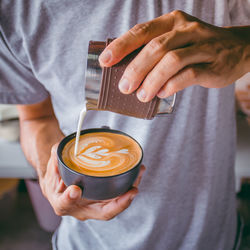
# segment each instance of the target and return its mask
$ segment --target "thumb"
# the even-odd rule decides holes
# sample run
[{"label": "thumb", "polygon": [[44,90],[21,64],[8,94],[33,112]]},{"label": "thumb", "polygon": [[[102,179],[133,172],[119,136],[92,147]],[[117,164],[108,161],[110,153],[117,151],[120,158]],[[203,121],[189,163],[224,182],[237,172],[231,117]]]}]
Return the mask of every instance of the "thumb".
[{"label": "thumb", "polygon": [[131,189],[126,193],[112,200],[103,206],[102,213],[104,218],[108,220],[113,218],[127,208],[128,208],[131,203],[138,192],[138,189],[134,187]]},{"label": "thumb", "polygon": [[75,185],[69,185],[71,186],[67,187],[62,196],[64,198],[62,199],[68,200],[66,199],[72,200],[76,200],[81,198],[82,192],[81,188],[79,186]]},{"label": "thumb", "polygon": [[79,187],[75,185],[70,185],[72,186],[67,187],[65,191],[61,194],[58,195],[56,199],[54,199],[53,204],[54,209],[57,215],[61,216],[70,214],[71,211],[75,209],[76,204],[81,198],[82,191],[81,191],[80,187]]}]

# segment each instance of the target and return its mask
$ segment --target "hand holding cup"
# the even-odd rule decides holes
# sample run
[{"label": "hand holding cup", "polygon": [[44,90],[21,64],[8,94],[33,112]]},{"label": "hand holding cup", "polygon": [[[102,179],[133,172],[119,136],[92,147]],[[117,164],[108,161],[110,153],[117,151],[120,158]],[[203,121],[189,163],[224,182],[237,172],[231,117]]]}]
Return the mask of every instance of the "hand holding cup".
[{"label": "hand holding cup", "polygon": [[100,220],[109,220],[116,216],[128,207],[131,203],[138,192],[138,186],[141,180],[143,174],[146,168],[142,165],[141,166],[139,174],[131,189],[126,193],[112,199],[99,201],[97,200],[90,200],[82,198],[82,192],[81,188],[75,185],[66,186],[61,178],[58,168],[57,154],[57,150],[58,144],[55,144],[51,151],[51,156],[48,163],[47,168],[46,174],[40,179],[40,184],[42,191],[44,195],[49,201],[53,208],[56,214],[60,216],[66,215],[70,215],[80,220],[95,219]]}]

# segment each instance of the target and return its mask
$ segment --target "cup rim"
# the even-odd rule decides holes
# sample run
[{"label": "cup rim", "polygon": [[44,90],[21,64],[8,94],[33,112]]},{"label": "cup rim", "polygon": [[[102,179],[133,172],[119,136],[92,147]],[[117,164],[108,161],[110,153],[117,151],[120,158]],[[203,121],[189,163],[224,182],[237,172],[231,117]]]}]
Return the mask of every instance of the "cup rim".
[{"label": "cup rim", "polygon": [[96,176],[80,173],[74,170],[67,166],[64,162],[62,158],[62,152],[66,144],[75,137],[76,137],[76,132],[70,134],[62,139],[58,146],[57,151],[57,157],[60,162],[63,166],[65,168],[71,172],[78,175],[83,176],[85,176],[93,178],[108,178],[120,176],[128,173],[132,171],[137,167],[141,165],[143,159],[144,153],[143,155],[143,150],[141,146],[138,141],[131,136],[124,132],[119,130],[116,130],[108,128],[89,128],[91,129],[87,129],[81,130],[80,135],[96,132],[107,132],[117,134],[121,134],[130,138],[135,142],[137,143],[141,150],[141,158],[135,166],[128,170],[122,173],[114,175],[106,176]]}]

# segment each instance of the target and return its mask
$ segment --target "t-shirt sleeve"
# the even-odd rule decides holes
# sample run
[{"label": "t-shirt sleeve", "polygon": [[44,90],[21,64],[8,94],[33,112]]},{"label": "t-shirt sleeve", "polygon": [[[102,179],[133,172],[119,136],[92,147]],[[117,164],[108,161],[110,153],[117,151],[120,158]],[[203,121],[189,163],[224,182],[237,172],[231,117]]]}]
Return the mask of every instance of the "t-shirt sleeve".
[{"label": "t-shirt sleeve", "polygon": [[250,25],[250,0],[229,0],[229,5],[231,24],[233,26]]},{"label": "t-shirt sleeve", "polygon": [[4,34],[0,31],[0,91],[0,103],[8,104],[30,104],[40,102],[48,97],[48,93],[42,84],[37,80],[32,71],[32,70],[22,63],[15,55],[11,50],[8,45],[4,38]]}]

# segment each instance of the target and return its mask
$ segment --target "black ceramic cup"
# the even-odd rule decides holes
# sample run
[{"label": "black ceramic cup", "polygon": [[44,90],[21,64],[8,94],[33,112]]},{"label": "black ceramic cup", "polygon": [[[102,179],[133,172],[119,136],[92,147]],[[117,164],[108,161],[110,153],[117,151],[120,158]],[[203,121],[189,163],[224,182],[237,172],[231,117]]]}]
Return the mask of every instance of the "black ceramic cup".
[{"label": "black ceramic cup", "polygon": [[104,200],[113,198],[123,194],[133,187],[132,186],[138,175],[140,168],[143,156],[143,151],[140,145],[137,141],[127,134],[123,132],[117,130],[113,130],[108,128],[95,128],[91,129],[81,130],[81,135],[89,133],[98,132],[106,132],[124,135],[134,140],[140,147],[142,152],[140,161],[131,169],[123,173],[117,175],[100,177],[83,174],[75,171],[68,167],[63,161],[62,156],[62,152],[65,145],[76,136],[76,132],[64,138],[60,143],[57,150],[58,164],[59,170],[61,177],[66,185],[68,186],[73,184],[79,186],[82,190],[82,196],[87,199],[94,200]]}]

